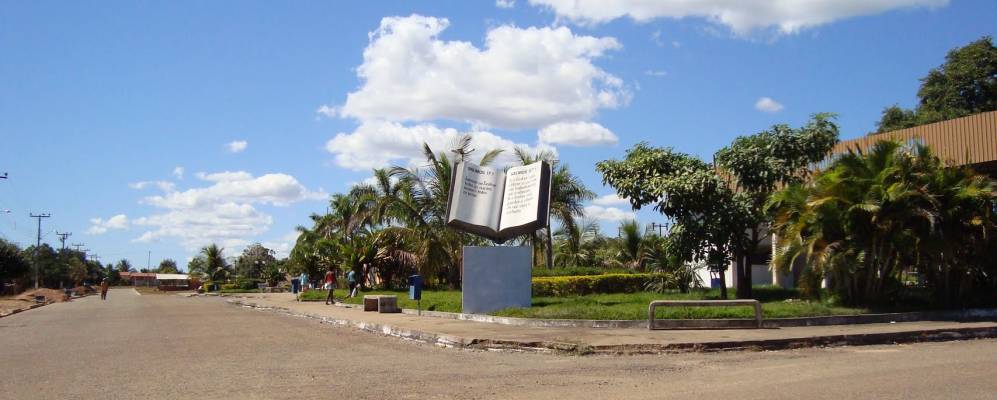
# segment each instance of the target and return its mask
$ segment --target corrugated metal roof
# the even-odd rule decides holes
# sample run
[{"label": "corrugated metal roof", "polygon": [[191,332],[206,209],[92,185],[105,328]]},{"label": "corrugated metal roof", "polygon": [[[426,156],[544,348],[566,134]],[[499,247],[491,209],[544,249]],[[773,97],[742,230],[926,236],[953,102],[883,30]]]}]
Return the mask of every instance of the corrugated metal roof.
[{"label": "corrugated metal roof", "polygon": [[838,142],[831,154],[842,154],[854,149],[868,150],[877,142],[883,140],[894,140],[902,142],[919,142],[930,147],[932,151],[942,159],[960,165],[985,163],[997,160],[997,110],[939,122]]},{"label": "corrugated metal roof", "polygon": [[155,274],[156,279],[159,280],[187,280],[189,279],[189,275],[185,274]]}]

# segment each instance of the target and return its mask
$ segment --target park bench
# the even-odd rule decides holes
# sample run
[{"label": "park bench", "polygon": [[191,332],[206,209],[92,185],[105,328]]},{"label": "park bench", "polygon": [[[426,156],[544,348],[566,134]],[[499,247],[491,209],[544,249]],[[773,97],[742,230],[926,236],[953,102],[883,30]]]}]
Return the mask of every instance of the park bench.
[{"label": "park bench", "polygon": [[[650,302],[648,309],[648,329],[653,330],[657,329],[678,328],[703,327],[718,327],[716,326],[703,325],[693,326],[681,326],[674,324],[661,324],[657,322],[665,322],[665,320],[655,320],[655,309],[658,307],[701,307],[720,306],[724,307],[737,306],[752,306],[754,310],[754,316],[753,327],[758,328],[762,328],[762,313],[761,304],[758,300],[750,299],[743,300],[658,300]],[[734,321],[742,321],[749,322],[744,320],[728,320],[729,323],[721,327],[741,327],[734,325]]]},{"label": "park bench", "polygon": [[363,299],[363,305],[364,311],[376,311],[380,313],[396,313],[401,312],[397,304],[397,296],[393,295],[365,295]]}]

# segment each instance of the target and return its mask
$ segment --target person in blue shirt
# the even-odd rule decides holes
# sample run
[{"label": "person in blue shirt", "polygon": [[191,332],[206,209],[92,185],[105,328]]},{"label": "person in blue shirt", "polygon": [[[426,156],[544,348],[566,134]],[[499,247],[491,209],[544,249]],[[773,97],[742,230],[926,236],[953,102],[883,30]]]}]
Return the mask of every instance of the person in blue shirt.
[{"label": "person in blue shirt", "polygon": [[297,278],[299,282],[300,288],[300,292],[296,294],[298,295],[300,301],[300,295],[304,292],[310,289],[311,284],[308,280],[308,276],[306,272],[302,271],[299,277]]},{"label": "person in blue shirt", "polygon": [[350,292],[349,297],[355,297],[358,289],[355,272],[352,268],[347,275],[347,279],[349,286]]}]

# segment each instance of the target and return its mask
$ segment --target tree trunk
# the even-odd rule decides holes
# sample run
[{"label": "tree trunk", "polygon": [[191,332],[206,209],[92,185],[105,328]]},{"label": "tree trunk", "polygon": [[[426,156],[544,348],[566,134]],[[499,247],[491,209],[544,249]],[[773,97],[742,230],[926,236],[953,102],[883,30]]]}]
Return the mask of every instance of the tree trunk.
[{"label": "tree trunk", "polygon": [[552,241],[552,234],[551,229],[549,223],[546,228],[546,261],[548,270],[553,269],[553,262]]},{"label": "tree trunk", "polygon": [[728,299],[728,295],[726,279],[725,274],[725,269],[719,269],[720,288],[721,292],[721,299],[726,300]]},{"label": "tree trunk", "polygon": [[734,258],[735,256],[735,269],[737,273],[736,282],[737,280],[736,296],[739,298],[750,298],[751,289],[750,278],[750,273],[745,270],[750,270],[750,265],[745,265],[746,256],[743,251],[735,251]]}]

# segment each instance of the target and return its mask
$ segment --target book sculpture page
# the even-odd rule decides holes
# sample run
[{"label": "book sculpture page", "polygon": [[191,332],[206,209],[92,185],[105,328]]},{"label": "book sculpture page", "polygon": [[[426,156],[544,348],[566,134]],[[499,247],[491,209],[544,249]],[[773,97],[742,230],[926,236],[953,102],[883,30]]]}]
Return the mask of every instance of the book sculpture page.
[{"label": "book sculpture page", "polygon": [[508,168],[507,172],[466,162],[461,162],[455,165],[451,182],[447,221],[448,226],[467,232],[483,236],[498,242],[503,242],[513,237],[533,232],[537,229],[547,226],[549,212],[550,166],[543,161],[524,166]]}]

